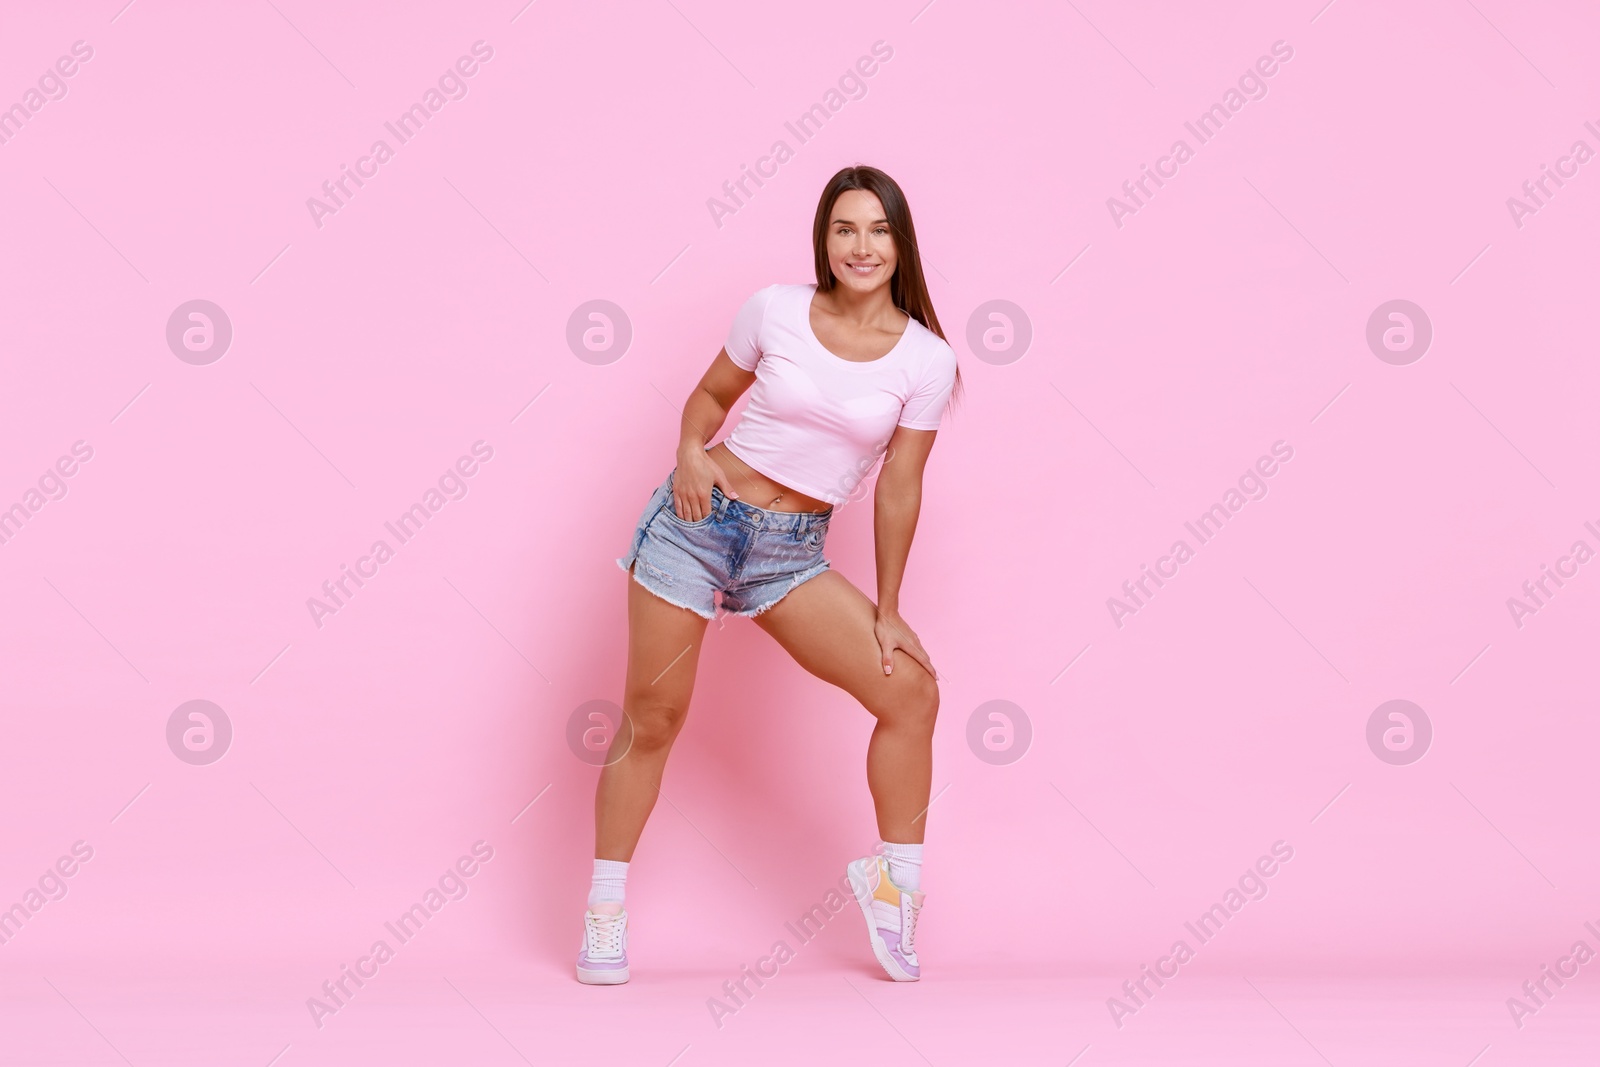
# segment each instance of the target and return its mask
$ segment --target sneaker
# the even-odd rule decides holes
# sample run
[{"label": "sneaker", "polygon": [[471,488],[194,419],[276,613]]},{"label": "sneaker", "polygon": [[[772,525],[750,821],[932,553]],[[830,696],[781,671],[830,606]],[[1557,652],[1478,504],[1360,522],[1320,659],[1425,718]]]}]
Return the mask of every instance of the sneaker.
[{"label": "sneaker", "polygon": [[629,980],[627,952],[627,914],[620,902],[608,901],[597,904],[585,911],[585,937],[576,965],[577,980],[585,984],[622,984]]},{"label": "sneaker", "polygon": [[920,968],[915,948],[916,926],[925,895],[920,891],[906,892],[897,887],[889,877],[887,860],[880,856],[869,856],[851,862],[847,867],[848,878],[865,917],[871,944],[876,958],[891,978],[897,981],[916,981],[920,979]]}]

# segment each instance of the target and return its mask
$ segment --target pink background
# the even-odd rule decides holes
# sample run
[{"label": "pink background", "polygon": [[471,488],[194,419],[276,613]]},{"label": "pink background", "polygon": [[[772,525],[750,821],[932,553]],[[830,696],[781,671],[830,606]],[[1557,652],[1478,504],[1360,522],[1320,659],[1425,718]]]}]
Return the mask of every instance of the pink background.
[{"label": "pink background", "polygon": [[[1593,316],[1600,163],[1592,160],[1519,229],[1505,203],[1600,122],[1595,11],[1582,3],[989,4],[476,3],[437,5],[113,1],[19,9],[0,38],[0,104],[19,99],[79,39],[95,53],[0,151],[7,253],[1,260],[0,506],[10,506],[81,439],[94,455],[0,551],[0,647],[5,650],[0,906],[16,901],[79,839],[95,854],[0,952],[4,1063],[555,1062],[599,1041],[598,1063],[817,1062],[847,1054],[935,1062],[1272,1062],[1563,1063],[1600,1015],[1600,977],[1587,968],[1519,1031],[1504,1003],[1600,921],[1593,796],[1596,561],[1518,629],[1505,602],[1600,521]],[[616,568],[644,502],[672,465],[680,405],[755,287],[811,280],[810,223],[822,183],[852,162],[884,167],[909,195],[935,305],[967,387],[935,446],[901,605],[944,675],[924,873],[926,982],[883,984],[848,912],[719,1031],[705,1006],[876,841],[863,767],[870,719],[743,619],[711,626],[693,707],[628,883],[636,981],[607,992],[572,981],[591,854],[594,771],[563,740],[573,708],[622,695],[626,579]],[[304,1003],[479,839],[495,857],[339,1014],[316,1029]],[[1121,1030],[1105,1004],[1280,838],[1295,858]],[[314,625],[305,603],[481,439],[495,456],[336,616]],[[1295,450],[1255,500],[1120,629],[1105,606],[1280,439]],[[1295,50],[1251,101],[1120,229],[1105,206],[1279,39]],[[480,39],[494,57],[320,229],[305,206]],[[196,298],[220,304],[235,332],[224,358],[203,367],[176,359],[163,334],[174,308]],[[1392,698],[1425,708],[1435,736],[1421,761],[1393,767],[1367,748],[1367,717]],[[189,766],[166,746],[168,716],[194,698],[222,706],[235,734],[220,762]],[[1405,367],[1380,361],[1363,336],[1375,307],[1413,300],[1433,321],[1432,347]],[[968,716],[991,699],[1018,704],[1034,731],[1023,759],[991,766],[967,747]],[[634,331],[625,355],[596,366],[567,347],[568,316],[594,298],[618,303]],[[881,39],[894,54],[807,144],[784,128]],[[869,594],[874,589],[871,508],[852,503],[833,523],[829,559]],[[996,298],[1023,309],[1033,340],[1021,358],[973,351],[967,324]],[[718,227],[706,202],[782,137],[795,157]]]}]

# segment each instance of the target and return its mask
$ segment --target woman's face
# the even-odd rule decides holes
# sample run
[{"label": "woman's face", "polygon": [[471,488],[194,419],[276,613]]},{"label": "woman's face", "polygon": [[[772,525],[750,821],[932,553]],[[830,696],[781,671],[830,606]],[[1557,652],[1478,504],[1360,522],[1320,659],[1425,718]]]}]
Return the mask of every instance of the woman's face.
[{"label": "woman's face", "polygon": [[863,294],[888,284],[897,264],[896,246],[881,201],[873,192],[852,189],[843,193],[836,199],[829,223],[826,250],[831,270],[840,285]]}]

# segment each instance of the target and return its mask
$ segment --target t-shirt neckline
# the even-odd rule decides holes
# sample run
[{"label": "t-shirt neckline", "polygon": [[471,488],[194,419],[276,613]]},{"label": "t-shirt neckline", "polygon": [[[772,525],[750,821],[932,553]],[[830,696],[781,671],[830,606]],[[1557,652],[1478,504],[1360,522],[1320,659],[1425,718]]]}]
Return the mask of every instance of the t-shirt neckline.
[{"label": "t-shirt neckline", "polygon": [[806,283],[807,296],[801,309],[801,324],[807,337],[813,345],[833,361],[854,368],[867,369],[881,365],[897,356],[906,345],[908,336],[917,324],[915,317],[908,315],[908,322],[894,346],[884,355],[872,360],[864,361],[849,360],[831,351],[820,341],[811,325],[810,316],[813,301],[819,290],[816,283]]}]

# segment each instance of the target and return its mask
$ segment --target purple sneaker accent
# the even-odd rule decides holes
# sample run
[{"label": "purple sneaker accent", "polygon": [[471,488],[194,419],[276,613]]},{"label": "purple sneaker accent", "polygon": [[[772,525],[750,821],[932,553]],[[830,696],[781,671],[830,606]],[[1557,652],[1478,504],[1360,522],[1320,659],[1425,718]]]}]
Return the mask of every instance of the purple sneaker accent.
[{"label": "purple sneaker accent", "polygon": [[851,862],[847,867],[847,876],[866,920],[870,942],[877,960],[891,978],[897,981],[916,981],[920,979],[920,967],[915,948],[916,925],[923,905],[924,893],[903,891],[889,878],[886,861],[878,856],[868,856]]},{"label": "purple sneaker accent", "polygon": [[620,903],[602,902],[586,910],[584,939],[576,964],[577,979],[582,983],[604,985],[626,983],[629,978],[627,947],[627,914]]}]

